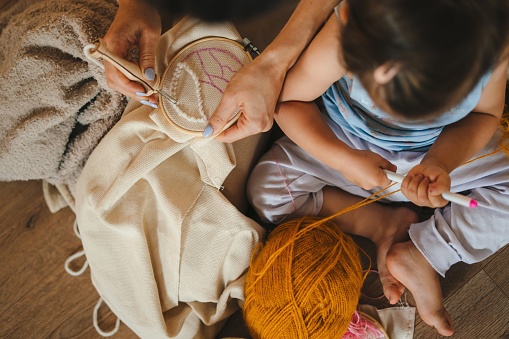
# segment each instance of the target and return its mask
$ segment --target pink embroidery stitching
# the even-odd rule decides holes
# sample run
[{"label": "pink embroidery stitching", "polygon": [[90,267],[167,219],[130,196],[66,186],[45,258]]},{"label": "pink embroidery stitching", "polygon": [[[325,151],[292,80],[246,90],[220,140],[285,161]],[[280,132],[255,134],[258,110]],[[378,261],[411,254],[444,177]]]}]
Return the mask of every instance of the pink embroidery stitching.
[{"label": "pink embroidery stitching", "polygon": [[[244,65],[240,59],[232,53],[230,51],[214,47],[205,48],[199,49],[190,53],[182,60],[183,62],[195,55],[196,55],[200,63],[203,72],[209,81],[203,80],[200,79],[200,82],[206,84],[210,85],[216,89],[217,89],[222,95],[224,91],[216,84],[215,80],[224,81],[227,85],[230,80],[225,77],[225,70],[235,73]],[[221,76],[211,74],[207,71],[201,52],[205,52],[209,54],[221,69]],[[229,65],[223,65],[214,54],[213,52],[216,52],[224,54],[228,56],[236,62],[240,67],[236,70],[232,69]]]}]

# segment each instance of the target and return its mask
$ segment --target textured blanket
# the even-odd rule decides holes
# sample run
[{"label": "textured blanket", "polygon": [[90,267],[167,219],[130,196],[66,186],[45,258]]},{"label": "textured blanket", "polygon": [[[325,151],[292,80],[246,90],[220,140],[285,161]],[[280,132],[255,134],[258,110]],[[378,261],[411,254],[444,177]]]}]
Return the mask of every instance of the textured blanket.
[{"label": "textured blanket", "polygon": [[115,0],[81,0],[77,1],[63,0],[20,0],[0,14],[0,180],[6,181],[17,180],[44,179],[53,184],[67,184],[72,192],[85,161],[99,141],[120,117],[127,101],[124,96],[108,89],[103,71],[84,57],[82,48],[97,38],[104,36],[116,13],[117,7]]}]

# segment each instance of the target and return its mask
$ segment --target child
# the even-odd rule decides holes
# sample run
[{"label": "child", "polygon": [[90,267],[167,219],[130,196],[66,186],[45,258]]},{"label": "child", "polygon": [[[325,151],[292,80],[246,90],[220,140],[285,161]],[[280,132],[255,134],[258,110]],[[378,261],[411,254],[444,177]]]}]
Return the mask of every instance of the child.
[{"label": "child", "polygon": [[[335,221],[347,231],[369,227],[399,230],[408,228],[411,241],[394,245],[386,257],[390,244],[378,249],[378,267],[386,296],[392,304],[398,301],[405,285],[413,293],[422,319],[444,335],[452,335],[451,321],[443,306],[437,272],[442,275],[456,262],[474,263],[483,260],[509,242],[509,157],[502,151],[463,166],[470,158],[497,150],[503,133],[498,127],[503,108],[506,78],[509,7],[506,1],[494,0],[416,0],[350,0],[343,1],[288,74],[281,95],[275,119],[286,135],[263,157],[255,168],[248,183],[249,199],[262,218],[275,224],[304,215],[328,216],[338,211],[345,201],[354,203],[391,183],[382,169],[408,173],[400,191],[385,198],[385,202],[410,201],[417,205],[437,208],[430,219],[420,222],[412,209],[390,207],[375,203],[339,216]],[[483,204],[477,209],[470,209],[444,200],[440,194],[446,191],[463,192]],[[327,112],[322,115],[312,101],[325,92],[323,99]],[[395,236],[389,241],[403,241]]]}]

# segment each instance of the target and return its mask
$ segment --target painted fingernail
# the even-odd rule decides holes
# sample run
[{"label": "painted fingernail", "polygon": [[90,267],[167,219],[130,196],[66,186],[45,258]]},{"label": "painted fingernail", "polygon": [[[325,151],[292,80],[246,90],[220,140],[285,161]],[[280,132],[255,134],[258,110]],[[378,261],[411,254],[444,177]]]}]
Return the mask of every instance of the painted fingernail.
[{"label": "painted fingernail", "polygon": [[143,92],[136,92],[135,95],[140,96],[144,96],[142,97],[147,96],[147,94]]},{"label": "painted fingernail", "polygon": [[145,105],[152,106],[150,107],[155,108],[159,107],[157,105],[146,100],[140,100],[140,104],[141,103]]},{"label": "painted fingernail", "polygon": [[202,134],[203,137],[209,137],[213,132],[214,131],[211,125],[207,125],[203,131]]},{"label": "painted fingernail", "polygon": [[153,68],[147,68],[144,73],[146,78],[151,81],[155,79],[155,73]]}]

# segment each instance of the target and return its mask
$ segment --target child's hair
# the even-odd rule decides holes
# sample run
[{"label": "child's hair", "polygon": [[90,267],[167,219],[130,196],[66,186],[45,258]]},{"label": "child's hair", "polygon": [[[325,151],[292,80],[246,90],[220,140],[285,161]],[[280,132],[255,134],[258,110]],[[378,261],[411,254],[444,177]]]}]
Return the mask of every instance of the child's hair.
[{"label": "child's hair", "polygon": [[[509,2],[505,0],[348,0],[348,21],[342,28],[342,48],[343,60],[348,70],[357,75],[363,85],[373,98],[383,101],[392,111],[409,118],[416,118],[431,114],[441,113],[459,103],[473,88],[484,74],[501,59],[502,53],[508,42],[509,28]],[[384,85],[377,84],[372,77],[376,67],[393,63],[399,70],[394,78]]]},{"label": "child's hair", "polygon": [[343,233],[338,226],[331,221],[313,217],[304,217],[278,226],[271,234],[261,250],[255,253],[246,277],[245,295],[246,299],[243,310],[245,321],[254,339],[284,339],[307,338],[311,339],[340,338],[347,330],[357,306],[364,278],[357,246],[351,237]]}]

